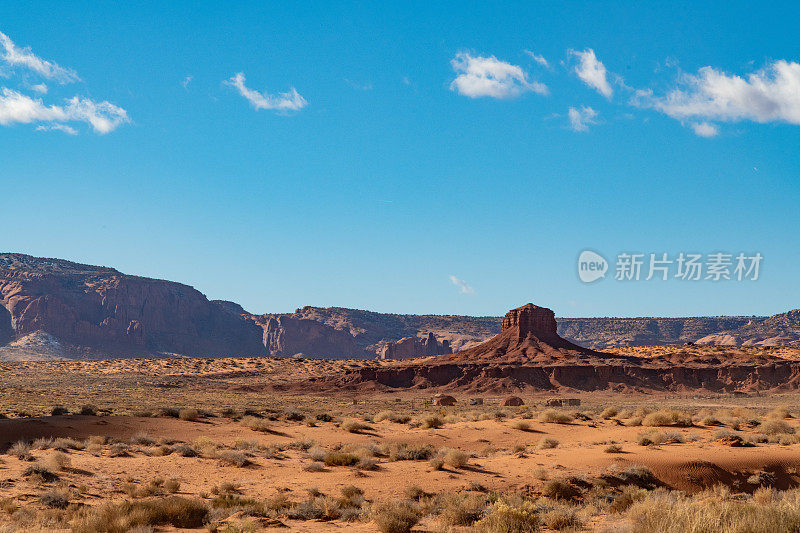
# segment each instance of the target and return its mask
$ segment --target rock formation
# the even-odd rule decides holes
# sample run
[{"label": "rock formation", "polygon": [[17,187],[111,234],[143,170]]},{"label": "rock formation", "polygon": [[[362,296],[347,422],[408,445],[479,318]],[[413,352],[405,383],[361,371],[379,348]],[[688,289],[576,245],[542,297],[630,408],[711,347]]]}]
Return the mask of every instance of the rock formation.
[{"label": "rock formation", "polygon": [[56,259],[42,259],[20,254],[0,254],[0,337],[21,338],[38,331],[45,332],[60,342],[105,355],[135,355],[167,352],[191,355],[214,355],[229,354],[256,355],[265,353],[257,326],[221,305],[208,301],[203,294],[189,286],[177,283],[126,275],[110,268],[89,266]]},{"label": "rock formation", "polygon": [[500,334],[479,345],[452,355],[438,358],[441,361],[477,363],[483,362],[526,363],[540,362],[579,357],[583,355],[592,356],[600,356],[605,355],[579,346],[560,337],[557,332],[557,324],[552,310],[529,303],[519,308],[509,311],[503,319]]},{"label": "rock formation", "polygon": [[263,344],[270,355],[279,356],[295,356],[339,358],[367,358],[371,355],[357,345],[353,337],[347,332],[335,329],[323,323],[313,320],[283,315],[264,315],[250,317],[263,328]]},{"label": "rock formation", "polygon": [[437,341],[436,337],[431,331],[426,338],[422,339],[415,337],[406,337],[394,342],[388,342],[379,352],[379,358],[384,359],[401,359],[448,354],[452,353],[448,340]]}]

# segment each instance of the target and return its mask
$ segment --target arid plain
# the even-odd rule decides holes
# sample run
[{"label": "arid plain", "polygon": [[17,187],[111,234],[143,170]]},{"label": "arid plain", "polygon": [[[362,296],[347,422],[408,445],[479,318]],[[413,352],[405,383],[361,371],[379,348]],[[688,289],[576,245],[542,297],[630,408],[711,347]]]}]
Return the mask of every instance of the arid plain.
[{"label": "arid plain", "polygon": [[[4,530],[141,531],[207,530],[244,531],[289,527],[298,531],[459,531],[597,530],[602,531],[777,531],[796,523],[800,509],[798,436],[799,396],[793,391],[722,393],[698,390],[629,392],[513,391],[504,394],[369,386],[301,392],[298,385],[357,369],[394,367],[400,362],[311,360],[261,357],[220,359],[137,359],[70,362],[6,362],[0,368],[0,401],[7,419],[0,420],[0,487],[3,496],[0,522]],[[579,398],[580,406],[547,407],[549,399]],[[780,354],[788,360],[800,360],[800,350],[786,348]],[[438,394],[455,398],[455,405],[434,405]],[[628,349],[641,354],[669,351],[669,347]],[[761,348],[734,348],[741,353]]]}]

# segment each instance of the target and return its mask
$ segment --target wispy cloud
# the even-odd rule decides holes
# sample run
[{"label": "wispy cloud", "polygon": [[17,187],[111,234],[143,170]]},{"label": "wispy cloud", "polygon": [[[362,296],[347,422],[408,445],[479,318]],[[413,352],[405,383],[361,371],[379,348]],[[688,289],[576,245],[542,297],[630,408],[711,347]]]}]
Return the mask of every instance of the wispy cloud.
[{"label": "wispy cloud", "polygon": [[19,67],[28,69],[47,79],[52,79],[64,83],[79,81],[80,79],[75,71],[60,66],[54,62],[45,60],[35,55],[30,48],[20,48],[5,34],[0,31],[0,58],[12,67]]},{"label": "wispy cloud", "polygon": [[523,51],[528,55],[535,61],[541,65],[545,67],[549,68],[549,64],[547,60],[543,55],[534,53],[535,52],[528,50]]},{"label": "wispy cloud", "polygon": [[584,105],[580,110],[574,107],[570,107],[568,113],[570,124],[570,128],[575,131],[582,132],[588,131],[590,125],[597,124],[596,118],[598,113],[592,108]]},{"label": "wispy cloud", "polygon": [[695,134],[699,136],[708,138],[716,136],[720,132],[717,126],[713,124],[706,122],[701,122],[699,123],[692,123],[691,126]]},{"label": "wispy cloud", "polygon": [[74,128],[70,126],[63,124],[56,123],[51,125],[43,125],[37,126],[36,131],[61,131],[70,135],[77,135],[78,131]]},{"label": "wispy cloud", "polygon": [[473,98],[481,97],[504,98],[511,98],[516,97],[526,92],[534,92],[540,94],[548,94],[547,85],[534,81],[529,81],[526,73],[521,67],[499,60],[493,56],[487,57],[473,56],[466,52],[460,52],[451,60],[451,64],[457,76],[450,85],[450,89],[456,91],[460,94]]},{"label": "wispy cloud", "polygon": [[474,294],[474,289],[469,285],[468,285],[466,281],[460,279],[453,275],[450,275],[449,278],[452,283],[459,288],[459,292],[463,294]]},{"label": "wispy cloud", "polygon": [[181,83],[184,89],[188,89],[189,84],[193,81],[193,76],[189,75],[185,76]]},{"label": "wispy cloud", "polygon": [[235,87],[244,98],[248,100],[255,109],[264,109],[287,112],[290,111],[296,111],[306,107],[307,101],[298,93],[294,87],[290,88],[289,92],[284,93],[280,93],[276,96],[268,94],[263,94],[255,90],[246,87],[244,74],[241,71],[223,83]]},{"label": "wispy cloud", "polygon": [[613,90],[607,78],[607,72],[606,68],[602,62],[598,60],[593,49],[587,49],[583,51],[568,50],[570,54],[578,58],[579,64],[574,67],[574,71],[583,82],[596,90],[602,95],[609,99],[613,96]]},{"label": "wispy cloud", "polygon": [[699,69],[697,75],[685,74],[680,77],[676,87],[663,96],[655,96],[651,90],[639,90],[631,101],[635,105],[655,109],[677,120],[697,120],[690,125],[696,134],[706,137],[716,135],[718,127],[708,121],[730,122],[751,121],[760,123],[779,122],[800,125],[800,64],[778,59],[762,69],[743,76],[725,73],[710,66]]},{"label": "wispy cloud", "polygon": [[352,80],[348,78],[344,78],[344,80],[348,85],[357,90],[366,91],[372,90],[373,86],[371,82],[362,83]]},{"label": "wispy cloud", "polygon": [[0,125],[6,126],[16,123],[42,123],[50,129],[56,129],[70,133],[75,132],[74,128],[64,127],[63,123],[75,121],[89,124],[96,133],[103,134],[111,132],[122,124],[129,122],[128,116],[125,110],[108,102],[95,102],[89,99],[82,99],[77,96],[65,101],[65,105],[46,105],[39,99],[35,99],[11,89],[3,87],[0,91]]}]

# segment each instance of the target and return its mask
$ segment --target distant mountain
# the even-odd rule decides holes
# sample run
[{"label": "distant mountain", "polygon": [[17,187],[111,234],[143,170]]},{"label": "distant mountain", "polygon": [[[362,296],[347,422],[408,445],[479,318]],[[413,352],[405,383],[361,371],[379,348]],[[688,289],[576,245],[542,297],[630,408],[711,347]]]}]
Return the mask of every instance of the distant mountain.
[{"label": "distant mountain", "polygon": [[[114,269],[12,253],[0,254],[0,360],[177,355],[204,356],[269,355],[343,358],[396,357],[411,357],[459,352],[482,343],[500,332],[501,317],[390,314],[336,307],[303,307],[292,313],[250,315],[238,304],[226,301],[210,301],[196,289],[180,283],[128,275]],[[767,345],[800,345],[800,310],[767,317],[625,318],[558,318],[558,334],[572,343],[596,350],[608,350],[618,346],[680,344],[688,342],[722,344]]]}]

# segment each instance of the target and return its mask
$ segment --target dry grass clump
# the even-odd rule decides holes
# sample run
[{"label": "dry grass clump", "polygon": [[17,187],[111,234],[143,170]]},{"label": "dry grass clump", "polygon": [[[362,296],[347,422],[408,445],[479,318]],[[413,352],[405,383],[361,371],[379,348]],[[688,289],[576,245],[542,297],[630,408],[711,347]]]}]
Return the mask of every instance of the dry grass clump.
[{"label": "dry grass clump", "polygon": [[539,414],[539,422],[550,423],[567,424],[573,421],[574,417],[570,414],[552,409],[547,409]]},{"label": "dry grass clump", "polygon": [[403,501],[382,503],[375,507],[372,514],[376,525],[381,533],[408,533],[420,521],[420,512],[413,504]]},{"label": "dry grass clump", "polygon": [[455,449],[451,449],[447,450],[442,450],[444,463],[451,468],[461,469],[467,466],[469,459],[469,455],[465,452]]},{"label": "dry grass clump", "polygon": [[57,471],[58,470],[65,470],[69,468],[71,463],[70,457],[64,453],[59,451],[58,450],[46,459],[46,466],[51,470]]},{"label": "dry grass clump", "polygon": [[644,417],[642,421],[642,425],[652,427],[670,426],[689,427],[693,425],[691,416],[683,412],[676,410],[661,410],[649,414]]},{"label": "dry grass clump", "polygon": [[441,417],[432,414],[428,414],[420,418],[419,422],[422,428],[427,429],[436,429],[440,428],[444,425],[444,421]]},{"label": "dry grass clump", "polygon": [[642,533],[656,531],[667,533],[676,533],[690,531],[703,532],[707,531],[761,533],[768,533],[780,531],[798,531],[800,527],[800,500],[794,492],[745,501],[712,494],[692,499],[680,493],[657,490],[632,506],[627,514],[631,520],[633,533]]},{"label": "dry grass clump", "polygon": [[778,419],[785,419],[791,417],[790,413],[788,409],[784,407],[778,407],[767,413],[767,418]]},{"label": "dry grass clump", "polygon": [[604,453],[614,454],[618,454],[623,452],[622,446],[618,444],[612,444],[603,449]]},{"label": "dry grass clump", "polygon": [[350,418],[351,419],[346,419],[341,423],[340,427],[344,430],[350,433],[358,433],[372,429],[370,426],[358,420]]},{"label": "dry grass clump", "polygon": [[575,508],[567,505],[559,505],[555,506],[550,506],[539,511],[539,518],[541,523],[547,528],[558,531],[565,530],[575,530],[580,529],[582,522],[579,518]]},{"label": "dry grass clump", "polygon": [[62,406],[54,406],[51,411],[51,416],[61,416],[69,414],[69,410]]},{"label": "dry grass clump", "polygon": [[[438,502],[439,512],[439,520],[443,526],[471,526],[480,519],[486,506],[485,497],[473,494],[448,494],[442,496]],[[418,500],[423,496],[418,496],[410,499]]]},{"label": "dry grass clump", "polygon": [[217,458],[221,464],[228,466],[233,466],[241,468],[246,467],[252,464],[252,462],[247,456],[247,455],[241,452],[233,450],[224,450],[217,455]]},{"label": "dry grass clump", "polygon": [[385,410],[380,412],[373,417],[374,422],[380,422],[386,420],[396,423],[406,424],[411,420],[411,416],[404,414],[399,414],[389,410]]},{"label": "dry grass clump", "polygon": [[658,430],[650,430],[639,434],[637,437],[637,443],[642,446],[658,445],[663,444],[667,444],[684,443],[684,436],[678,431],[667,431],[663,432]]},{"label": "dry grass clump", "polygon": [[99,506],[84,508],[76,519],[73,526],[73,533],[124,533],[136,528],[143,528],[149,526],[170,525],[176,528],[200,528],[206,523],[209,513],[209,508],[203,501],[188,499],[177,496],[172,497],[141,501],[116,503],[107,503]]},{"label": "dry grass clump", "polygon": [[476,529],[483,533],[531,533],[539,530],[539,519],[535,504],[529,501],[513,504],[501,499],[494,503],[483,518],[475,524]]},{"label": "dry grass clump", "polygon": [[251,416],[246,416],[241,419],[240,423],[244,426],[252,430],[262,432],[271,432],[272,430],[269,422],[265,419],[250,415]]},{"label": "dry grass clump", "polygon": [[24,470],[23,476],[34,482],[45,483],[57,481],[59,476],[43,465],[37,463]]},{"label": "dry grass clump", "polygon": [[574,500],[580,493],[579,489],[568,481],[561,479],[554,479],[546,482],[543,488],[542,493],[543,496],[556,500]]},{"label": "dry grass clump", "polygon": [[436,454],[436,448],[429,444],[417,444],[419,445],[405,443],[391,442],[384,444],[381,448],[381,452],[388,457],[389,461],[414,460],[428,460]]},{"label": "dry grass clump", "polygon": [[57,490],[52,490],[44,493],[39,497],[39,501],[43,506],[54,509],[66,509],[70,503],[68,492]]},{"label": "dry grass clump", "polygon": [[200,414],[197,409],[189,408],[179,409],[178,418],[185,421],[195,421],[200,418]]},{"label": "dry grass clump", "polygon": [[353,454],[335,450],[332,450],[325,453],[324,460],[324,464],[327,466],[355,466],[360,460],[360,456]]},{"label": "dry grass clump", "polygon": [[512,428],[518,430],[527,432],[531,430],[531,426],[529,422],[526,420],[517,420],[512,424]]},{"label": "dry grass clump", "polygon": [[600,416],[604,419],[610,419],[618,415],[619,414],[619,410],[615,407],[606,407],[602,412]]},{"label": "dry grass clump", "polygon": [[29,442],[19,440],[15,443],[7,450],[7,454],[16,457],[20,460],[32,460],[32,456],[30,454],[33,445]]},{"label": "dry grass clump", "polygon": [[324,472],[326,471],[325,466],[322,462],[317,461],[313,461],[303,467],[304,471],[313,473]]},{"label": "dry grass clump", "polygon": [[559,441],[555,439],[549,438],[543,438],[537,443],[536,448],[539,449],[551,449],[555,448],[559,445]]},{"label": "dry grass clump", "polygon": [[789,424],[782,419],[776,418],[765,420],[759,427],[759,430],[763,433],[768,435],[787,434],[792,434],[796,431]]}]

